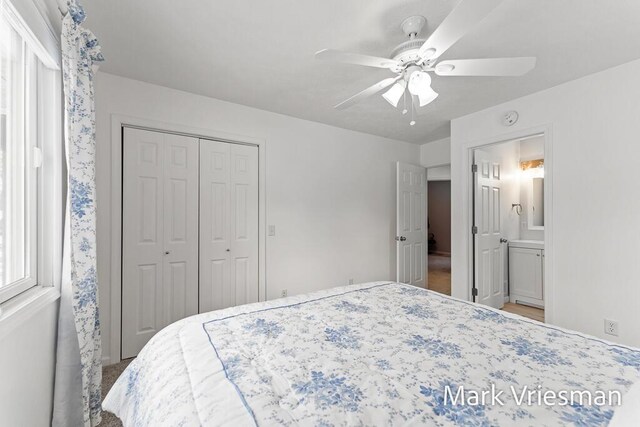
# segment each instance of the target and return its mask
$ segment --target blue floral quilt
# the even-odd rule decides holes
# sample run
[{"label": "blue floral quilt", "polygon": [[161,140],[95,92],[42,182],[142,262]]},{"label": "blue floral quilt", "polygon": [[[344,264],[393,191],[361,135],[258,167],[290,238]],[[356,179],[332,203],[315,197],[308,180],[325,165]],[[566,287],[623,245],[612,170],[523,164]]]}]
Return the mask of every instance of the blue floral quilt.
[{"label": "blue floral quilt", "polygon": [[121,376],[104,402],[104,408],[117,414],[128,425],[143,426],[162,425],[355,426],[390,425],[479,426],[546,425],[607,426],[631,385],[640,379],[640,351],[403,284],[378,282],[328,290],[313,294],[248,305],[195,316],[173,324],[155,336]]}]

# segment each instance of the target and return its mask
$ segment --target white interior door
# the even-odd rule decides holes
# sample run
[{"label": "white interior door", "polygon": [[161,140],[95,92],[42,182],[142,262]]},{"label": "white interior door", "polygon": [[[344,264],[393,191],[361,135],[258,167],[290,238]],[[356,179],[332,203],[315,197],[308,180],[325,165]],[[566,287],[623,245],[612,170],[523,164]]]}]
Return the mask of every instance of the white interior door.
[{"label": "white interior door", "polygon": [[122,358],[135,357],[152,336],[165,326],[184,317],[197,313],[198,305],[197,243],[198,239],[198,139],[137,129],[124,128],[123,177],[122,339]]},{"label": "white interior door", "polygon": [[397,231],[396,235],[397,247],[397,281],[421,287],[426,287],[427,267],[426,231],[427,225],[427,200],[426,169],[419,166],[398,162],[397,167]]},{"label": "white interior door", "polygon": [[258,301],[259,286],[258,265],[258,147],[204,140],[200,140],[200,312],[204,312]]},{"label": "white interior door", "polygon": [[477,149],[474,154],[474,164],[476,165],[474,193],[474,228],[475,256],[474,262],[475,268],[476,302],[496,308],[502,308],[504,304],[504,266],[501,223],[501,168],[500,159],[492,156],[488,153]]}]

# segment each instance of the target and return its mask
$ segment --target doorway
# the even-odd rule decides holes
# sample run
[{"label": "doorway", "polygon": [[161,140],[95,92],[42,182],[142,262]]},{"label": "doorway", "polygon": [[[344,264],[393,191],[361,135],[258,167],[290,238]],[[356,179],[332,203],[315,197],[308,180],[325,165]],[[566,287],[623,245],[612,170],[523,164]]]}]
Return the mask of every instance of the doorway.
[{"label": "doorway", "polygon": [[545,197],[545,142],[543,133],[472,149],[472,201],[471,205],[473,224],[471,231],[473,250],[472,264],[473,268],[472,296],[475,302],[521,315],[540,321],[544,321],[545,295],[544,287],[545,239],[545,213],[549,207],[544,205],[551,200]]},{"label": "doorway", "polygon": [[450,164],[427,169],[428,193],[428,289],[447,295],[451,295],[451,187]]}]

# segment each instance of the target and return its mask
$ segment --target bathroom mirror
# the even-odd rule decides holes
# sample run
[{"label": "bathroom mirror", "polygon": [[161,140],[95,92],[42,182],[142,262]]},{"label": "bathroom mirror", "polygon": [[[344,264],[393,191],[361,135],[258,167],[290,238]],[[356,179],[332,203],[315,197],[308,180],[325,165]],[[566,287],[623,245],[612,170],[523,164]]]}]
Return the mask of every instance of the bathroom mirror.
[{"label": "bathroom mirror", "polygon": [[534,230],[539,230],[544,229],[544,177],[535,177],[530,180],[529,202],[528,217],[529,229]]}]

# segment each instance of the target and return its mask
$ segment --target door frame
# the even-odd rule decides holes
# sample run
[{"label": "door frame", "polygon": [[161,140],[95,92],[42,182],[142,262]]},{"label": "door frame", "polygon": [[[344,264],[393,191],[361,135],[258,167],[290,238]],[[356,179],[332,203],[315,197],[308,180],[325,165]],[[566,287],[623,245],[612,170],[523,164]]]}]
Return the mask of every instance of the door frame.
[{"label": "door frame", "polygon": [[463,245],[467,259],[464,263],[467,268],[466,300],[473,301],[472,288],[474,284],[474,241],[472,232],[473,220],[473,209],[474,205],[473,194],[474,179],[471,169],[473,164],[473,152],[477,149],[528,137],[540,134],[544,135],[545,165],[544,202],[545,206],[544,219],[544,241],[545,253],[544,284],[543,288],[544,292],[545,323],[553,323],[555,316],[553,302],[554,298],[553,265],[554,260],[553,241],[553,226],[552,222],[553,214],[553,159],[552,124],[545,124],[495,136],[483,140],[473,141],[462,145],[462,171],[461,178],[463,183],[463,218],[467,230],[464,234]]},{"label": "door frame", "polygon": [[110,290],[111,303],[110,310],[110,349],[106,349],[105,354],[108,358],[110,364],[121,362],[122,290],[122,201],[123,128],[128,127],[160,132],[177,134],[202,139],[206,139],[237,144],[257,146],[259,151],[258,156],[259,181],[258,186],[258,247],[259,301],[266,301],[267,290],[266,275],[266,240],[267,236],[266,217],[266,149],[267,143],[265,139],[243,135],[233,134],[213,129],[206,129],[136,117],[117,114],[111,114],[111,218],[110,231],[111,235],[110,264],[111,277]]}]

